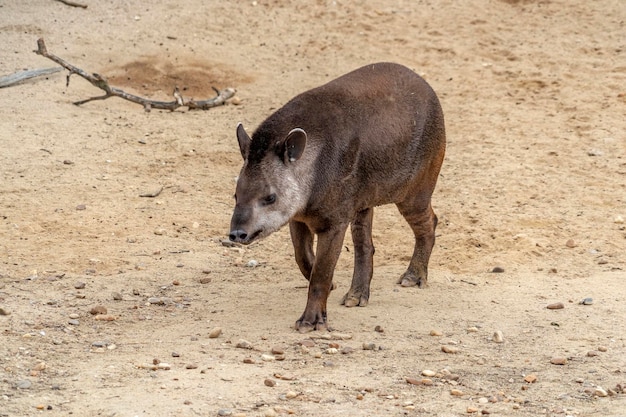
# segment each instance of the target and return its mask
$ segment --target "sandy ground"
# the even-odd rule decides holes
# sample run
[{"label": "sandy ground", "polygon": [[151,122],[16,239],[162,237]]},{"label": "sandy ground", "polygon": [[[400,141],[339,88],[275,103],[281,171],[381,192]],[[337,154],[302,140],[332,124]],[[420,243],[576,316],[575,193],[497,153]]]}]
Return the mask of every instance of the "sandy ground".
[{"label": "sandy ground", "polygon": [[[0,89],[0,416],[218,416],[457,416],[486,414],[508,416],[626,416],[626,284],[626,6],[622,0],[314,1],[85,1],[89,8],[74,8],[52,0],[0,1],[0,75],[55,65],[34,53],[37,37],[44,37],[51,52],[88,71],[104,74],[114,86],[154,99],[168,100],[175,84],[187,97],[212,98],[212,88],[235,87],[240,102],[205,111],[144,111],[140,106],[115,98],[74,107],[72,102],[102,93],[75,75],[66,88],[64,72]],[[287,229],[245,249],[223,247],[233,205],[234,180],[242,163],[234,134],[237,121],[252,129],[294,95],[365,64],[380,61],[400,62],[424,76],[439,94],[446,117],[449,147],[433,202],[440,220],[427,289],[401,288],[394,281],[404,271],[412,250],[410,231],[394,207],[381,207],[375,211],[375,273],[369,307],[348,309],[338,304],[350,283],[352,260],[350,235],[334,276],[338,287],[329,300],[329,321],[335,331],[299,334],[292,328],[306,302],[306,285],[294,261]],[[106,307],[106,316],[89,314],[94,306]],[[163,188],[156,198],[139,196]],[[565,308],[553,310],[546,306],[561,302]],[[493,341],[499,330],[504,342]]]}]

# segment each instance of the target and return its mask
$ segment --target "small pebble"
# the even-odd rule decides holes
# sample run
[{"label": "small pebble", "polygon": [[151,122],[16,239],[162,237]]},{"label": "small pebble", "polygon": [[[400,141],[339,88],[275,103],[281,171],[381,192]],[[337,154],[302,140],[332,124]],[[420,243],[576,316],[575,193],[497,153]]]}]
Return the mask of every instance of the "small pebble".
[{"label": "small pebble", "polygon": [[363,350],[376,350],[376,344],[371,342],[364,342],[363,345]]},{"label": "small pebble", "polygon": [[429,377],[434,377],[436,374],[436,372],[431,370],[424,370],[420,373],[424,376]]},{"label": "small pebble", "polygon": [[495,332],[494,333],[492,337],[493,342],[498,343],[503,343],[504,341],[504,339],[503,332],[499,330]]},{"label": "small pebble", "polygon": [[248,364],[254,364],[257,362],[252,358],[244,358],[243,361],[243,363]]},{"label": "small pebble", "polygon": [[198,367],[198,365],[196,364],[187,364],[185,367],[185,369],[197,369]]},{"label": "small pebble", "polygon": [[466,329],[468,330],[465,330],[469,333],[475,333],[479,331],[479,330],[476,326],[472,326]]},{"label": "small pebble", "polygon": [[471,414],[473,413],[477,413],[479,411],[478,408],[471,406],[469,407],[467,407],[466,411]]},{"label": "small pebble", "polygon": [[78,205],[77,205],[75,209],[79,211],[86,210],[86,205],[84,204],[80,204]]},{"label": "small pebble", "polygon": [[158,228],[154,230],[154,234],[159,236],[164,235],[166,234],[166,230],[163,228]]},{"label": "small pebble", "polygon": [[607,397],[608,395],[607,391],[602,388],[603,387],[598,386],[594,391],[594,395],[598,396],[599,397]]},{"label": "small pebble", "polygon": [[569,248],[575,248],[577,246],[574,240],[572,239],[568,239],[570,240],[567,240],[565,245]]},{"label": "small pebble", "polygon": [[123,297],[121,293],[117,292],[113,292],[112,295],[112,299],[116,301],[120,301],[123,300]]},{"label": "small pebble", "polygon": [[327,354],[331,354],[329,355],[336,354],[339,352],[337,348],[329,348],[324,352]]},{"label": "small pebble", "polygon": [[33,383],[29,380],[21,380],[16,383],[16,387],[19,389],[27,389],[31,388],[32,384]]},{"label": "small pebble", "polygon": [[587,354],[588,357],[595,357],[599,355],[599,352],[597,351],[588,351]]},{"label": "small pebble", "polygon": [[261,356],[262,361],[267,362],[275,361],[276,359],[274,355],[264,354]]},{"label": "small pebble", "polygon": [[377,332],[382,333],[384,332],[384,329],[381,327],[383,326],[377,325],[374,330]]},{"label": "small pebble", "polygon": [[607,352],[608,348],[607,350],[607,347],[603,346],[598,346],[597,350],[600,352]]},{"label": "small pebble", "polygon": [[220,327],[215,327],[217,328],[213,328],[209,333],[209,338],[218,338],[222,333],[222,328]]},{"label": "small pebble", "polygon": [[271,349],[271,353],[275,355],[281,355],[285,353],[284,349],[280,347],[274,347]]},{"label": "small pebble", "polygon": [[299,394],[294,391],[289,391],[285,394],[285,398],[290,399],[296,398],[298,395]]},{"label": "small pebble", "polygon": [[229,409],[220,409],[218,412],[218,416],[230,416],[232,415],[232,411]]},{"label": "small pebble", "polygon": [[238,348],[247,349],[251,349],[253,348],[251,343],[246,340],[242,339],[236,344],[237,349]]},{"label": "small pebble", "polygon": [[478,399],[478,403],[481,404],[487,404],[489,401],[490,400],[486,397],[481,397]]},{"label": "small pebble", "polygon": [[259,262],[256,260],[252,259],[247,262],[246,267],[254,268],[255,267],[259,266]]},{"label": "small pebble", "polygon": [[86,283],[84,282],[77,282],[74,284],[74,288],[77,289],[84,289],[86,287]]},{"label": "small pebble", "polygon": [[91,308],[89,312],[93,315],[107,314],[108,311],[106,307],[101,305],[99,305]]},{"label": "small pebble", "polygon": [[311,339],[306,339],[299,342],[298,342],[301,346],[308,347],[308,348],[313,347],[316,345],[314,341]]},{"label": "small pebble", "polygon": [[11,314],[9,310],[5,308],[1,307],[0,308],[0,316],[7,316]]},{"label": "small pebble", "polygon": [[553,310],[559,309],[563,309],[564,308],[564,304],[561,302],[555,302],[557,303],[552,303],[546,306],[548,307],[545,308]]},{"label": "small pebble", "polygon": [[454,396],[462,396],[464,395],[463,391],[462,391],[458,389],[451,389],[450,392],[451,395]]},{"label": "small pebble", "polygon": [[444,334],[440,331],[436,330],[431,330],[429,334],[431,335],[429,336],[441,336]]},{"label": "small pebble", "polygon": [[503,273],[505,271],[504,268],[500,267],[501,266],[497,266],[492,269],[492,273]]},{"label": "small pebble", "polygon": [[199,279],[199,282],[202,284],[207,284],[211,282],[212,280],[212,278],[210,277],[203,277]]},{"label": "small pebble", "polygon": [[624,223],[624,219],[623,216],[619,215],[615,217],[614,222],[614,223],[618,224],[622,224]]},{"label": "small pebble", "polygon": [[580,301],[579,304],[584,305],[592,305],[593,303],[593,298],[587,297]]},{"label": "small pebble", "polygon": [[79,320],[74,319],[70,319],[69,321],[68,319],[68,324],[72,325],[77,326],[80,324]]},{"label": "small pebble", "polygon": [[551,365],[552,364],[557,365],[563,365],[567,364],[568,361],[567,358],[559,357],[555,357],[550,360]]},{"label": "small pebble", "polygon": [[180,357],[180,354],[177,352],[172,352],[171,355],[173,357]]},{"label": "small pebble", "polygon": [[537,380],[538,379],[536,375],[532,374],[530,374],[524,377],[524,381],[528,383],[535,383]]},{"label": "small pebble", "polygon": [[268,378],[264,380],[264,385],[270,387],[274,387],[276,385],[276,381],[273,380]]},{"label": "small pebble", "polygon": [[451,354],[455,354],[459,352],[459,348],[450,346],[444,345],[441,348],[441,350],[445,353]]}]

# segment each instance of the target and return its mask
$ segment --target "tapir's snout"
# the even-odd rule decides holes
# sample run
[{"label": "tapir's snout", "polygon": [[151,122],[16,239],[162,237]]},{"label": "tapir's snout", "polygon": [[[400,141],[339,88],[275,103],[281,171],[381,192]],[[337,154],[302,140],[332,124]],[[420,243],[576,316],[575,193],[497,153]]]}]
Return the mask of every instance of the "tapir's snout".
[{"label": "tapir's snout", "polygon": [[229,239],[234,242],[243,243],[246,241],[248,237],[248,233],[244,230],[240,229],[235,229],[237,230],[232,230],[229,235]]}]

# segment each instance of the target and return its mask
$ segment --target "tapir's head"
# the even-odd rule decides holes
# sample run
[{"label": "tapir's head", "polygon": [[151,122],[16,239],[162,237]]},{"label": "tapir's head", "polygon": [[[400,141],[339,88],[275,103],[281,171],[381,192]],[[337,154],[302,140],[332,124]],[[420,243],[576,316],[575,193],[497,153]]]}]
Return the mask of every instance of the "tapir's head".
[{"label": "tapir's head", "polygon": [[304,130],[297,128],[292,130],[286,135],[279,137],[270,129],[256,132],[251,139],[240,123],[237,127],[237,138],[244,163],[237,181],[235,196],[236,203],[230,226],[229,237],[231,241],[247,244],[272,233],[287,223],[304,205],[308,197],[304,181],[297,166],[306,146],[307,136]]}]

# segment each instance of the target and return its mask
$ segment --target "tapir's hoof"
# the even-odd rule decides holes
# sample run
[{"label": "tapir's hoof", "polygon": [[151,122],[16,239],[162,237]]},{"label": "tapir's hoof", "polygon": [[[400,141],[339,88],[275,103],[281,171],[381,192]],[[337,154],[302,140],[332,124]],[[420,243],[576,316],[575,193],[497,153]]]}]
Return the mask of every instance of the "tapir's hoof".
[{"label": "tapir's hoof", "polygon": [[328,323],[317,323],[313,324],[309,322],[303,321],[298,320],[295,325],[295,328],[298,332],[303,333],[307,333],[312,331],[321,330],[329,330],[327,324]]},{"label": "tapir's hoof", "polygon": [[416,286],[419,288],[425,288],[427,281],[427,277],[416,277],[412,272],[406,271],[400,278],[397,282],[399,284],[403,287],[411,287]]},{"label": "tapir's hoof", "polygon": [[343,298],[341,302],[344,306],[349,307],[359,306],[363,307],[367,306],[369,300],[367,295],[363,294],[359,294],[358,292],[353,292],[351,289]]}]

